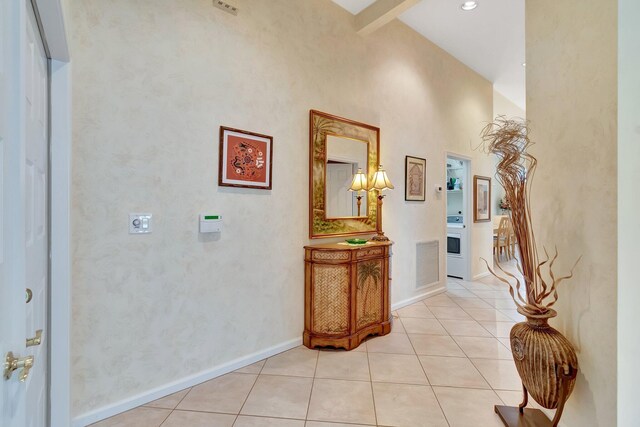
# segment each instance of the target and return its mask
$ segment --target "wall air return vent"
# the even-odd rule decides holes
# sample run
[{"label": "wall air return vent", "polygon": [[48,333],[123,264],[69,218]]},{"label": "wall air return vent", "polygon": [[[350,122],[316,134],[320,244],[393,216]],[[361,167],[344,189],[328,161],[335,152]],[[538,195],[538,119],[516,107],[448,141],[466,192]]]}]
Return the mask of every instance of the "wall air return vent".
[{"label": "wall air return vent", "polygon": [[416,288],[421,288],[430,286],[439,282],[439,243],[438,239],[433,241],[419,242],[416,245]]}]

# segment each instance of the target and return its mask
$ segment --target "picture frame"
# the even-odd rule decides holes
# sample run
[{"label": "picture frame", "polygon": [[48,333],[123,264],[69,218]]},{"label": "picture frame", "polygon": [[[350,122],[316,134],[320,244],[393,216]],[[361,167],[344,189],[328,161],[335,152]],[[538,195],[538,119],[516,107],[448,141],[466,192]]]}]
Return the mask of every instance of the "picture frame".
[{"label": "picture frame", "polygon": [[228,127],[220,126],[219,164],[218,186],[248,188],[268,190],[272,190],[272,173],[273,137],[266,135]]},{"label": "picture frame", "polygon": [[405,156],[405,201],[420,201],[424,202],[426,199],[426,171],[427,167],[426,163],[426,159],[412,156]]},{"label": "picture frame", "polygon": [[489,177],[474,175],[473,184],[473,200],[474,222],[491,222],[491,178]]}]

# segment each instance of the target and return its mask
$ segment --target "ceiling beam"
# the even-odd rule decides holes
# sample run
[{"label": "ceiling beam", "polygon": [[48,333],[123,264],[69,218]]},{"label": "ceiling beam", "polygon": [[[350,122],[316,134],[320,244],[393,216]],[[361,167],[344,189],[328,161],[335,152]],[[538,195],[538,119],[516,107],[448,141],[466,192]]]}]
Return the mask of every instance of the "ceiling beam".
[{"label": "ceiling beam", "polygon": [[363,10],[355,16],[356,31],[361,35],[365,35],[370,34],[394,19],[407,10],[422,0],[378,0]]}]

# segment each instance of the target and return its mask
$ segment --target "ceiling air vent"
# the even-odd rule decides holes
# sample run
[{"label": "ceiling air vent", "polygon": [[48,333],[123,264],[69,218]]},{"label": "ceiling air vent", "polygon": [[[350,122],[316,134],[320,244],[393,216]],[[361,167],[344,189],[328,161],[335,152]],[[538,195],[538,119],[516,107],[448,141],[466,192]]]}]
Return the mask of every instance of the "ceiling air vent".
[{"label": "ceiling air vent", "polygon": [[238,13],[238,8],[223,1],[219,0],[213,0],[213,5],[218,8],[233,15],[237,15]]}]

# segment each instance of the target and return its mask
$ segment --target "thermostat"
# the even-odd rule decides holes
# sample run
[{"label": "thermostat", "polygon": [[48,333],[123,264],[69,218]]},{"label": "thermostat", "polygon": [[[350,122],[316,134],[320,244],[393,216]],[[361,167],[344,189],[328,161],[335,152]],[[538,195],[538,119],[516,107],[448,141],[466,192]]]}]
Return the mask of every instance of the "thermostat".
[{"label": "thermostat", "polygon": [[200,233],[218,233],[222,231],[223,227],[222,215],[208,214],[201,214],[199,224],[200,222],[200,228],[199,226]]}]

